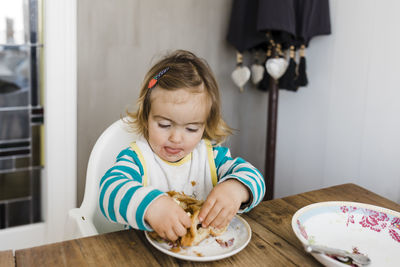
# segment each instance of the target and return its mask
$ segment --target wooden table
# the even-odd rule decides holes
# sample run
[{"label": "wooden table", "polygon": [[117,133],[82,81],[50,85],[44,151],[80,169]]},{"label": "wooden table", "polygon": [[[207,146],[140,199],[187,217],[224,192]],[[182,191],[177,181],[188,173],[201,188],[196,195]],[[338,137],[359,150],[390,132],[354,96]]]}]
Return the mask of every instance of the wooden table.
[{"label": "wooden table", "polygon": [[133,230],[122,231],[68,241],[15,251],[16,266],[133,266],[225,266],[321,266],[314,258],[305,252],[292,230],[291,225],[292,216],[299,208],[316,202],[327,201],[355,201],[385,207],[400,212],[400,205],[354,184],[345,184],[278,199],[263,202],[250,212],[242,216],[250,225],[253,232],[252,238],[247,247],[234,256],[221,260],[207,263],[183,261],[159,252],[148,243],[142,231]]},{"label": "wooden table", "polygon": [[9,250],[5,251],[0,251],[0,267],[11,267],[15,266],[15,258],[14,258],[12,250]]}]

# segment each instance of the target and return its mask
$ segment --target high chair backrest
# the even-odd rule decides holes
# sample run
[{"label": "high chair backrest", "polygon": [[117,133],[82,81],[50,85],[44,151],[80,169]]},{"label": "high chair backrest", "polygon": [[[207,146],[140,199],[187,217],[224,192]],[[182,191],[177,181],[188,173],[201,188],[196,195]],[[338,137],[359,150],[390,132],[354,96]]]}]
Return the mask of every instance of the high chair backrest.
[{"label": "high chair backrest", "polygon": [[87,169],[85,190],[83,202],[80,208],[70,210],[69,217],[66,227],[66,239],[99,234],[124,229],[123,225],[113,223],[106,219],[100,211],[98,202],[99,186],[99,182],[107,170],[114,164],[116,157],[120,151],[129,146],[131,142],[137,140],[137,135],[129,131],[127,124],[120,119],[108,127],[101,135],[96,142],[91,152]]}]

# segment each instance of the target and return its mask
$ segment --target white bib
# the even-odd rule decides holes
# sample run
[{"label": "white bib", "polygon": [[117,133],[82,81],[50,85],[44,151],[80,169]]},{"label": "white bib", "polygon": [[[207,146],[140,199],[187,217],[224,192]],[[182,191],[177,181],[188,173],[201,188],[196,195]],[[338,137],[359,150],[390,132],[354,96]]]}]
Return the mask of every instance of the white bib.
[{"label": "white bib", "polygon": [[192,152],[183,159],[176,163],[166,162],[155,154],[148,143],[144,138],[131,143],[131,147],[137,154],[143,166],[144,171],[143,182],[143,186],[151,186],[164,192],[172,190],[179,192],[183,192],[200,200],[205,200],[212,189],[217,183],[217,176],[212,146],[209,140],[202,139]]}]

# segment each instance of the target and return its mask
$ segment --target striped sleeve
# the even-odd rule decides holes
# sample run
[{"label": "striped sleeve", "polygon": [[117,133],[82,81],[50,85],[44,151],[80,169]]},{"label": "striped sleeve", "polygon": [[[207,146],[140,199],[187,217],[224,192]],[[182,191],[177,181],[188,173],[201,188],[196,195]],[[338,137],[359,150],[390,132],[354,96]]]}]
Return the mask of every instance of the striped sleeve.
[{"label": "striped sleeve", "polygon": [[135,229],[146,230],[152,230],[150,226],[144,221],[144,215],[148,206],[158,197],[165,193],[150,186],[143,186],[143,179],[144,171],[143,166],[136,153],[129,147],[120,152],[115,163],[104,175],[100,181],[99,205],[102,213],[107,219],[113,222],[129,225]]},{"label": "striped sleeve", "polygon": [[235,179],[239,181],[248,188],[249,192],[251,192],[250,202],[246,206],[241,208],[240,212],[245,212],[249,211],[261,202],[264,196],[265,192],[265,183],[264,179],[262,175],[256,168],[246,161],[239,157],[235,158],[232,158],[229,149],[221,146],[213,147],[213,151],[214,159],[216,167],[218,179],[218,184],[228,179]]}]

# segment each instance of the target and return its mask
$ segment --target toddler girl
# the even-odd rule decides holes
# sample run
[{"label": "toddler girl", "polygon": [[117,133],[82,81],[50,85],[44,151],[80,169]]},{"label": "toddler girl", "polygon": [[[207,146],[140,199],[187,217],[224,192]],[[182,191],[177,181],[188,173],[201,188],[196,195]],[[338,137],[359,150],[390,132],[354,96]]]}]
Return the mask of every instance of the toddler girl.
[{"label": "toddler girl", "polygon": [[241,158],[232,158],[229,149],[220,145],[232,132],[221,117],[218,85],[211,70],[206,62],[188,51],[178,50],[168,55],[153,66],[146,75],[141,90],[138,102],[138,110],[134,113],[128,113],[129,122],[141,136],[119,154],[113,167],[109,169],[100,181],[100,193],[99,202],[101,211],[109,220],[143,230],[154,230],[162,237],[174,241],[180,236],[184,236],[191,223],[189,216],[164,192],[171,191],[183,192],[205,202],[198,216],[204,227],[212,226],[220,229],[228,224],[236,213],[249,211],[262,200],[265,192],[265,185],[263,177],[257,169]]}]

